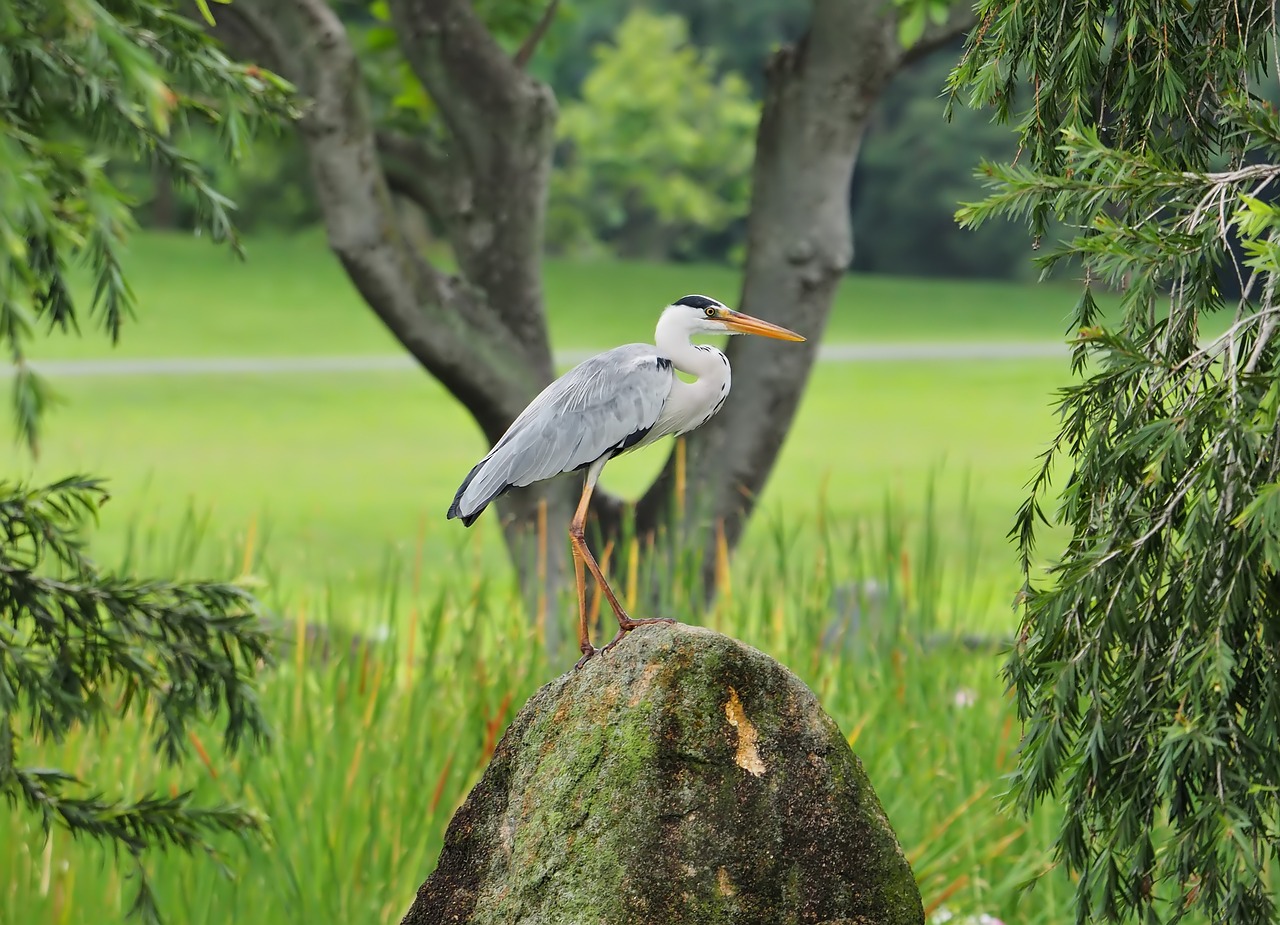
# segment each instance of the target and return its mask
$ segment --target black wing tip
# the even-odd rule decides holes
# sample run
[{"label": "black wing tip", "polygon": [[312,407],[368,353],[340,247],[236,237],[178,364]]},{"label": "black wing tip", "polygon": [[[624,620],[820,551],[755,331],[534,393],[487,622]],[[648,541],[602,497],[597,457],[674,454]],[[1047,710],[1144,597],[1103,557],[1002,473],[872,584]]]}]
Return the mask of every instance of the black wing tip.
[{"label": "black wing tip", "polygon": [[476,518],[484,513],[485,506],[489,503],[481,504],[479,510],[475,510],[469,514],[463,514],[458,507],[457,499],[453,499],[453,504],[449,505],[449,513],[445,514],[444,519],[451,521],[455,518],[460,519],[463,527],[469,527],[476,522]]},{"label": "black wing tip", "polygon": [[460,504],[462,496],[480,468],[483,462],[474,466],[465,478],[458,489],[446,515],[446,520],[461,519],[464,526],[469,528],[486,506],[481,504],[479,509],[466,516],[461,511]]},{"label": "black wing tip", "polygon": [[478,511],[470,515],[462,515],[459,504],[459,498],[456,496],[446,515],[446,520],[457,519],[461,519],[464,526],[468,527],[473,523],[480,512]]},{"label": "black wing tip", "polygon": [[446,520],[455,519],[460,519],[464,527],[470,527],[494,499],[508,490],[512,485],[505,485],[480,503],[476,509],[469,514],[465,514],[461,511],[460,504],[462,496],[483,464],[484,460],[473,468],[463,481],[456,493],[452,503],[446,515]]}]

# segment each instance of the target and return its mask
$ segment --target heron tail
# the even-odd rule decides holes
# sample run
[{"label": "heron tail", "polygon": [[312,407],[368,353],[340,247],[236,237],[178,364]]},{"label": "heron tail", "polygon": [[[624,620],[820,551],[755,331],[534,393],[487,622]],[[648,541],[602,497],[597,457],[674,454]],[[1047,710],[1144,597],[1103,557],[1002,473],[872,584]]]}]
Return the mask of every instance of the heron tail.
[{"label": "heron tail", "polygon": [[480,491],[475,490],[473,483],[492,458],[487,457],[473,467],[461,484],[448,511],[446,519],[460,518],[465,527],[470,527],[491,502],[511,487],[510,483],[500,483],[495,489],[490,487],[487,491],[483,490],[483,484],[486,480],[482,478],[479,483]]}]

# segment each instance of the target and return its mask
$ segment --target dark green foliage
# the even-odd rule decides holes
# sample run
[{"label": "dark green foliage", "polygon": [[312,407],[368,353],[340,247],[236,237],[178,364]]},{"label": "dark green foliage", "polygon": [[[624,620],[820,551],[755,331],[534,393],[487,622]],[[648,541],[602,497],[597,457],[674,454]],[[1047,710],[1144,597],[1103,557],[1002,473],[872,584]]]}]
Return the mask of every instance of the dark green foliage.
[{"label": "dark green foliage", "polygon": [[852,215],[854,230],[854,270],[917,276],[1002,278],[1028,274],[1030,249],[1024,235],[1005,221],[994,222],[975,233],[957,228],[953,218],[957,202],[974,198],[981,190],[973,175],[974,159],[1013,157],[1018,139],[1007,126],[997,125],[978,112],[963,109],[944,121],[946,102],[941,93],[959,51],[960,40],[953,50],[930,55],[895,76],[876,108],[853,176]]},{"label": "dark green foliage", "polygon": [[76,728],[111,724],[116,717],[136,711],[149,715],[152,740],[168,763],[179,764],[188,752],[188,734],[194,722],[208,715],[219,715],[227,750],[265,741],[266,729],[250,681],[258,665],[269,660],[268,637],[253,600],[241,589],[228,584],[145,580],[103,573],[86,557],[81,532],[107,496],[98,481],[74,477],[37,490],[0,482],[0,795],[36,814],[45,833],[55,826],[128,852],[139,873],[133,910],[149,922],[159,918],[141,859],[148,848],[212,849],[206,839],[216,833],[256,830],[260,820],[236,806],[193,806],[190,793],[123,798],[88,789],[71,774],[54,768],[24,767],[19,762],[22,737],[59,741]]},{"label": "dark green foliage", "polygon": [[34,448],[39,418],[50,396],[25,362],[23,345],[39,322],[73,330],[78,312],[66,274],[74,262],[86,263],[94,281],[90,309],[114,340],[131,310],[134,299],[121,266],[122,241],[132,225],[129,202],[113,182],[107,169],[112,156],[162,165],[180,186],[191,191],[199,224],[215,240],[233,238],[229,201],[209,184],[185,143],[191,123],[214,126],[231,155],[242,150],[258,118],[281,109],[284,88],[275,77],[229,60],[195,23],[176,14],[169,2],[122,0],[84,4],[38,0],[17,0],[0,6],[0,341],[17,367],[13,392],[20,433]]},{"label": "dark green foliage", "polygon": [[[1280,350],[1276,342],[1279,213],[1264,200],[1268,185],[1280,174],[1280,125],[1271,106],[1250,95],[1251,83],[1271,70],[1276,37],[1271,4],[1217,2],[1185,5],[990,1],[954,81],[1005,119],[1019,119],[1023,148],[1018,166],[983,166],[992,196],[959,212],[963,223],[975,225],[994,215],[1025,217],[1037,233],[1055,216],[1072,225],[1074,236],[1040,258],[1046,270],[1071,257],[1086,268],[1082,292],[1071,321],[1077,381],[1060,394],[1061,427],[1014,525],[1026,577],[1021,633],[1006,668],[1026,730],[1012,796],[1026,810],[1049,798],[1063,801],[1067,820],[1056,848],[1064,864],[1077,875],[1078,919],[1176,921],[1190,912],[1231,924],[1274,922],[1280,841],[1280,582]],[[1051,475],[1066,475],[1058,518],[1072,530],[1066,551],[1043,579],[1033,552]],[[1101,281],[1121,288],[1123,314],[1113,328],[1100,327],[1093,289]],[[1201,325],[1222,311],[1234,316],[1225,334],[1205,343]],[[1015,106],[1012,89],[1023,76],[1037,89]],[[1246,262],[1237,267],[1230,249],[1238,240]],[[1224,282],[1244,296],[1227,299]]]},{"label": "dark green foliage", "polygon": [[[157,165],[192,195],[199,226],[215,240],[234,240],[229,201],[210,185],[189,147],[191,125],[212,126],[232,156],[243,151],[256,120],[282,112],[288,87],[269,74],[230,62],[197,25],[158,0],[111,0],[83,3],[17,0],[0,6],[0,340],[15,367],[14,404],[19,434],[34,452],[48,392],[26,363],[24,346],[39,324],[72,332],[83,314],[94,315],[114,342],[133,308],[133,296],[121,261],[125,239],[133,224],[131,203],[107,171],[113,156]],[[148,922],[159,918],[142,858],[149,847],[213,851],[210,835],[256,830],[260,820],[236,806],[194,806],[189,794],[124,796],[85,784],[63,769],[20,765],[23,742],[58,741],[80,727],[108,727],[128,713],[146,715],[155,747],[171,765],[184,760],[192,725],[216,716],[222,724],[228,751],[265,739],[265,725],[250,684],[254,671],[269,658],[268,639],[252,599],[238,587],[216,583],[145,580],[102,572],[85,554],[82,532],[108,495],[95,479],[71,478],[38,490],[0,481],[0,796],[38,816],[46,836],[54,826],[129,855],[136,869],[133,911]],[[87,313],[68,280],[77,263],[87,267],[92,287]]]}]

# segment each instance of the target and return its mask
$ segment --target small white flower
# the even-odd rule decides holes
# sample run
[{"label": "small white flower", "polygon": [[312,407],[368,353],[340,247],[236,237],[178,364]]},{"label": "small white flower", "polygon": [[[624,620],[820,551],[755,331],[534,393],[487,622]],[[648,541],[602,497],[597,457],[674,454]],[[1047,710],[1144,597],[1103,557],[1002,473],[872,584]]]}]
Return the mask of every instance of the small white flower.
[{"label": "small white flower", "polygon": [[1003,921],[987,913],[973,914],[957,918],[946,906],[941,906],[928,918],[928,925],[940,925],[950,922],[954,925],[1006,925]]},{"label": "small white flower", "polygon": [[[967,708],[973,706],[977,699],[976,692],[968,688],[958,688],[953,695],[953,705],[958,708]],[[987,923],[980,923],[980,925],[987,925]]]}]

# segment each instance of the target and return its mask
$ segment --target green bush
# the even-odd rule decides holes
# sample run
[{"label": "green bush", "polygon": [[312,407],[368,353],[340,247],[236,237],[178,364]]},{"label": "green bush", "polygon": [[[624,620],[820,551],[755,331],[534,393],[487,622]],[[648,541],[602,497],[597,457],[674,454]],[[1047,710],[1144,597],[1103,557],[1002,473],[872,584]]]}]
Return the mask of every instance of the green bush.
[{"label": "green bush", "polygon": [[595,66],[583,84],[581,100],[565,102],[559,126],[559,166],[552,176],[546,238],[552,252],[582,252],[602,246],[621,256],[654,259],[725,258],[741,232],[749,204],[755,126],[760,112],[744,80],[732,73],[716,76],[714,56],[690,45],[686,25],[680,17],[635,10],[619,25],[613,44],[594,48]]}]

